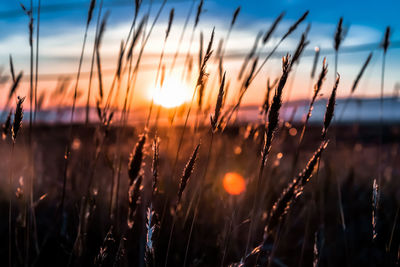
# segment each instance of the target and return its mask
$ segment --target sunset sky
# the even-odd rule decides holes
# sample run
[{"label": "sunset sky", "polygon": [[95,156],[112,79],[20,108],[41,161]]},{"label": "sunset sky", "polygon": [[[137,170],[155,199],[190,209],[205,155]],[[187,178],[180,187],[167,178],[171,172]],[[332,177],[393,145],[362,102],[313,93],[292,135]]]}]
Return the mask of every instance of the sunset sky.
[{"label": "sunset sky", "polygon": [[[385,89],[385,94],[391,95],[399,79],[400,40],[398,12],[400,3],[396,1],[315,1],[293,0],[269,1],[217,1],[205,0],[204,8],[191,50],[195,55],[194,70],[197,71],[197,56],[200,30],[204,33],[205,42],[208,42],[211,31],[215,25],[216,39],[214,46],[216,50],[220,38],[225,38],[234,10],[241,5],[241,12],[228,42],[224,65],[229,80],[236,81],[237,73],[245,56],[253,45],[257,33],[267,31],[271,23],[283,10],[286,14],[269,44],[263,51],[265,52],[274,45],[291,24],[306,10],[311,10],[307,20],[281,45],[275,58],[269,62],[251,86],[244,100],[244,105],[260,104],[264,94],[267,77],[274,79],[279,76],[281,69],[280,56],[287,52],[292,52],[307,24],[311,22],[310,42],[299,66],[293,71],[289,80],[288,87],[292,87],[290,100],[304,98],[310,95],[310,74],[315,46],[321,47],[321,56],[327,56],[329,68],[327,81],[322,91],[325,95],[331,90],[334,73],[333,40],[336,25],[340,17],[344,16],[344,25],[350,29],[342,45],[338,70],[342,78],[339,90],[339,96],[347,96],[353,81],[369,52],[374,50],[373,59],[357,89],[356,95],[372,97],[379,94],[382,52],[379,48],[386,26],[393,27],[392,45],[388,53]],[[59,75],[70,75],[74,80],[77,69],[87,13],[90,1],[41,0],[42,10],[40,24],[39,90],[53,91]],[[149,40],[135,90],[135,101],[139,107],[147,104],[154,87],[154,79],[170,10],[175,7],[175,18],[166,47],[166,70],[170,67],[171,57],[175,52],[184,21],[192,2],[191,0],[168,0],[160,18]],[[28,81],[29,65],[28,20],[17,1],[1,1],[0,6],[0,63],[4,70],[3,75],[9,75],[8,56],[12,54],[16,71],[23,70],[25,75],[24,81]],[[110,82],[116,63],[121,40],[126,39],[133,16],[134,1],[122,0],[104,0],[103,14],[107,9],[111,12],[101,50],[106,87]],[[98,8],[96,8],[87,43],[82,77],[79,88],[85,90],[88,83],[86,72],[89,70]],[[193,13],[181,49],[181,55],[187,52],[194,19]],[[182,60],[178,61],[176,70],[167,79],[180,79]],[[151,9],[151,23],[160,5],[160,0],[154,0]],[[216,66],[210,65],[207,71],[211,73],[209,85],[213,85],[212,81],[217,73]],[[145,0],[140,12],[140,18],[149,9],[149,1]],[[10,82],[1,85],[3,95],[7,94]],[[22,95],[27,92],[28,83],[24,83],[19,92]],[[22,2],[28,9],[31,2],[24,0]],[[187,89],[193,89],[193,85],[189,82]],[[318,72],[323,60],[320,56]],[[83,106],[85,97],[78,103]],[[47,100],[46,105],[56,104]],[[195,10],[200,1],[195,1]],[[233,91],[229,97],[234,98]]]}]

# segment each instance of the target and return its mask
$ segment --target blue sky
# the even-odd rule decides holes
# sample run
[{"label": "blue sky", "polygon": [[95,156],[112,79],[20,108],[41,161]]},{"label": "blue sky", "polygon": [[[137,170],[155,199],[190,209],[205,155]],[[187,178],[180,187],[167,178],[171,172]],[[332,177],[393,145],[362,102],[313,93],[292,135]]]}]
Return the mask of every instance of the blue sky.
[{"label": "blue sky", "polygon": [[[238,6],[242,6],[241,18],[242,22],[251,23],[255,21],[274,17],[282,11],[287,11],[287,19],[295,19],[300,11],[306,10],[310,10],[309,20],[316,23],[323,23],[332,24],[336,23],[339,17],[343,16],[348,23],[354,23],[368,26],[373,28],[383,30],[388,24],[397,29],[400,23],[398,19],[398,11],[400,7],[399,1],[382,0],[378,1],[373,0],[355,1],[335,0],[337,1],[297,0],[263,1],[254,1],[232,0],[228,1],[222,0],[218,1],[205,1],[205,8],[207,11],[203,16],[209,18],[227,16],[229,18],[234,9]],[[69,25],[79,25],[78,17],[86,14],[86,10],[89,4],[89,0],[42,0],[43,10],[44,13],[42,17],[43,21],[51,21]],[[0,2],[0,11],[3,17],[2,24],[12,24],[20,22],[23,15],[20,9],[19,3],[23,3],[27,8],[31,2],[26,0],[21,1],[12,0]],[[132,0],[105,0],[104,2],[106,7],[114,11],[115,21],[129,19],[129,14],[133,9]],[[169,0],[167,5],[184,10],[190,5],[191,0]],[[177,12],[177,17],[183,18],[186,12]],[[154,4],[162,2],[160,0],[153,0]],[[145,0],[144,6],[150,2]]]},{"label": "blue sky", "polygon": [[[400,81],[397,77],[400,70],[400,53],[398,40],[400,40],[398,12],[400,8],[400,1],[377,1],[368,0],[362,1],[316,1],[294,0],[268,1],[217,1],[205,0],[204,11],[200,20],[199,30],[203,30],[207,41],[211,28],[215,25],[217,39],[225,37],[233,11],[240,5],[242,9],[228,44],[227,53],[245,53],[252,47],[255,37],[259,31],[266,31],[275,17],[285,10],[286,14],[274,37],[276,41],[293,22],[306,10],[310,11],[307,21],[311,26],[309,50],[313,50],[315,46],[320,46],[322,55],[326,55],[330,68],[325,93],[330,90],[333,77],[332,39],[338,19],[344,16],[344,25],[350,28],[343,45],[343,52],[339,58],[339,71],[343,77],[342,90],[339,90],[339,95],[346,96],[353,80],[370,50],[375,49],[373,59],[357,92],[361,96],[376,96],[379,91],[380,63],[382,54],[376,45],[382,39],[386,26],[391,25],[393,32],[391,38],[394,43],[388,54],[385,92],[390,95],[396,83]],[[86,18],[89,0],[41,0],[42,6],[40,37],[40,74],[74,73],[76,71]],[[8,56],[10,52],[14,57],[16,68],[28,72],[29,55],[27,18],[23,13],[18,1],[1,1],[0,6],[0,30],[0,63],[8,72]],[[105,10],[110,10],[111,14],[102,50],[105,64],[111,68],[114,64],[120,41],[126,37],[133,14],[133,0],[104,0]],[[155,54],[160,52],[169,11],[173,6],[175,10],[175,19],[171,35],[173,36],[167,45],[167,52],[173,53],[185,18],[192,0],[169,0],[151,37],[146,53]],[[304,57],[293,79],[294,89],[294,98],[308,96],[309,73],[313,56]],[[260,90],[264,90],[265,78],[278,76],[280,72],[279,59],[273,59],[265,68],[246,98],[247,103],[258,103]],[[299,36],[306,26],[305,22],[280,48],[281,52],[291,52],[296,44]],[[227,62],[227,73],[233,76],[242,62],[240,57]],[[350,47],[366,44],[373,44],[366,48],[348,53]],[[154,17],[161,0],[154,0],[151,13]],[[147,11],[149,1],[145,0],[141,10],[142,14]],[[88,48],[93,43],[93,26],[89,35]],[[187,51],[189,34],[187,34],[182,50]],[[142,64],[154,65],[154,59],[148,58]],[[40,84],[44,87],[52,87],[50,80]],[[21,1],[28,9],[30,1]],[[193,51],[197,51],[197,41],[194,42]],[[149,80],[150,74],[143,74]],[[192,18],[189,28],[191,29],[193,22]],[[84,69],[88,69],[88,64],[84,65]],[[33,0],[35,7],[38,0]],[[195,37],[198,39],[198,31]]]}]

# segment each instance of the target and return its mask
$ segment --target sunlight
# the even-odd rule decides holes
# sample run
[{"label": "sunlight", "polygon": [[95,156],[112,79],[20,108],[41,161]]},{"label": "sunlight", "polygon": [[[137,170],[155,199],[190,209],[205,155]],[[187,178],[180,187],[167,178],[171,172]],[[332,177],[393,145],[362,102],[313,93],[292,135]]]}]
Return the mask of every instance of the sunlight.
[{"label": "sunlight", "polygon": [[154,99],[154,103],[162,106],[166,108],[171,108],[179,106],[190,100],[190,96],[191,88],[187,85],[180,81],[176,79],[170,79],[165,81],[161,89],[159,87],[155,88],[150,92]]}]

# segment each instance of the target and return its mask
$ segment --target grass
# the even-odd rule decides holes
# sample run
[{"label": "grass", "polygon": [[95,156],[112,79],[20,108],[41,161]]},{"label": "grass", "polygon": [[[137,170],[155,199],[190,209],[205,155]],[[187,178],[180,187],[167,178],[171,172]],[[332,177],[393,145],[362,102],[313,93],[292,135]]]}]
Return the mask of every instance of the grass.
[{"label": "grass", "polygon": [[[279,15],[264,34],[260,33],[250,51],[246,54],[238,75],[229,72],[223,57],[229,48],[228,40],[240,16],[241,7],[235,8],[225,39],[221,39],[217,54],[213,51],[215,29],[211,32],[208,44],[203,52],[203,34],[200,29],[200,48],[197,56],[191,50],[205,8],[199,0],[183,68],[182,81],[191,70],[190,59],[197,57],[199,61],[191,102],[173,109],[173,117],[181,114],[183,123],[158,124],[159,114],[167,112],[158,105],[155,124],[151,124],[153,100],[145,116],[146,124],[129,124],[136,84],[141,72],[141,61],[151,35],[166,4],[166,0],[161,3],[148,27],[151,9],[140,11],[142,1],[136,0],[133,20],[126,39],[122,40],[111,86],[107,89],[103,83],[100,48],[108,14],[102,15],[102,2],[90,1],[75,82],[70,92],[67,79],[62,79],[54,94],[39,93],[39,33],[40,1],[35,21],[33,11],[22,8],[29,17],[30,65],[30,111],[29,128],[23,122],[23,96],[17,98],[15,111],[5,118],[20,85],[22,71],[16,77],[13,60],[10,55],[11,88],[2,113],[3,123],[0,150],[5,158],[0,163],[0,170],[8,174],[8,180],[0,181],[0,210],[9,217],[0,221],[1,232],[0,253],[9,266],[312,266],[391,266],[398,264],[399,234],[397,163],[399,159],[398,125],[358,125],[335,124],[335,108],[340,76],[337,72],[339,49],[346,32],[340,17],[333,40],[335,53],[334,69],[335,81],[326,105],[324,120],[317,124],[308,121],[327,77],[328,65],[324,59],[304,121],[283,121],[281,115],[284,95],[294,67],[301,68],[300,61],[308,42],[310,26],[303,32],[294,51],[282,58],[282,69],[279,79],[259,75],[279,46],[303,24],[310,12],[306,12],[281,35],[259,65],[263,49],[272,38],[285,13]],[[97,8],[98,12],[95,39],[91,59],[89,83],[85,100],[85,124],[74,122],[80,77],[91,18]],[[232,119],[238,114],[243,99],[257,76],[268,81],[264,99],[260,103],[260,118],[254,123],[245,123]],[[171,63],[163,60],[167,40],[174,23],[174,8],[170,9],[168,23],[154,73],[156,77],[152,84],[163,84],[166,68],[173,71],[196,1],[192,2]],[[69,124],[51,125],[41,124],[36,120],[43,96],[60,103],[71,103]],[[244,189],[237,195],[230,195],[225,190],[223,181],[226,173],[233,172],[243,179]],[[390,30],[388,26],[382,46],[381,106],[383,103],[385,61],[390,44]],[[371,53],[358,74],[349,95],[350,99],[371,59]],[[96,100],[97,120],[89,120],[93,96]],[[229,84],[237,89],[237,97],[230,102],[227,97]],[[314,77],[320,53],[318,49],[312,66],[310,84]],[[98,88],[92,88],[92,80],[98,76]],[[37,20],[35,41],[33,30]],[[123,102],[118,97],[124,91]],[[36,44],[36,58],[32,51]]]}]

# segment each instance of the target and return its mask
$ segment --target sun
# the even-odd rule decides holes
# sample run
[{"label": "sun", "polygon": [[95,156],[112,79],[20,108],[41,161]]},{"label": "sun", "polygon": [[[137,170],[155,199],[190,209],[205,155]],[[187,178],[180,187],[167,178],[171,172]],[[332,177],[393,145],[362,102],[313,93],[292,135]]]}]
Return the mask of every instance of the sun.
[{"label": "sun", "polygon": [[167,79],[161,88],[159,87],[153,89],[151,94],[154,99],[154,103],[162,106],[166,108],[170,108],[177,107],[181,105],[190,100],[190,92],[191,90],[189,86],[178,80],[174,79]]}]

